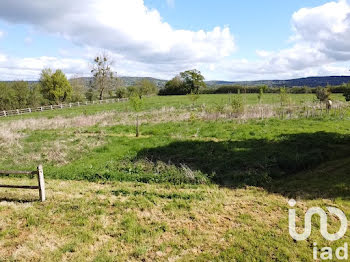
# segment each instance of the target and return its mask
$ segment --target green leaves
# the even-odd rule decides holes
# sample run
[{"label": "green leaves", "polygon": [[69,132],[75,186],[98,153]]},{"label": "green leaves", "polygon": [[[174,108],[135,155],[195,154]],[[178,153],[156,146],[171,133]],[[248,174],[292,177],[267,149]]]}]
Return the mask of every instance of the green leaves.
[{"label": "green leaves", "polygon": [[135,93],[131,94],[131,95],[129,99],[129,102],[132,108],[135,112],[140,112],[142,108],[143,102],[142,98],[136,93]]},{"label": "green leaves", "polygon": [[201,75],[201,72],[195,69],[194,70],[190,70],[180,73],[180,76],[183,80],[185,87],[188,92],[188,93],[195,92],[193,93],[198,93],[199,88],[203,87],[204,89],[206,86],[204,79],[205,79],[203,75]]},{"label": "green leaves", "polygon": [[160,90],[159,94],[162,95],[181,95],[193,93],[198,94],[199,89],[201,88],[205,88],[206,86],[204,79],[205,79],[203,75],[201,75],[201,72],[195,69],[194,70],[190,70],[180,73],[180,75],[167,82],[167,83],[164,89]]},{"label": "green leaves", "polygon": [[329,100],[329,98],[331,94],[330,89],[329,87],[324,88],[320,87],[319,86],[316,90],[316,96],[319,101],[320,99],[320,102],[327,102],[325,101]]},{"label": "green leaves", "polygon": [[60,103],[64,102],[70,98],[72,94],[72,88],[68,80],[65,75],[61,70],[57,70],[53,74],[51,69],[44,69],[41,74],[40,81],[41,91],[43,95],[43,97],[51,102],[53,102],[57,104]]},{"label": "green leaves", "polygon": [[346,100],[346,101],[350,101],[350,84],[349,82],[346,86],[343,94]]}]

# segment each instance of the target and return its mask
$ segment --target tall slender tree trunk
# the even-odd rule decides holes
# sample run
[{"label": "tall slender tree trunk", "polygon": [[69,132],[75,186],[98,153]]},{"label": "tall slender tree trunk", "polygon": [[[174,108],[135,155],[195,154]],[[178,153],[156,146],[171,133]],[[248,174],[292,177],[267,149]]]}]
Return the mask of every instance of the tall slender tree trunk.
[{"label": "tall slender tree trunk", "polygon": [[103,100],[103,90],[101,90],[100,93],[99,100]]},{"label": "tall slender tree trunk", "polygon": [[139,117],[137,113],[136,118],[136,137],[139,137]]}]

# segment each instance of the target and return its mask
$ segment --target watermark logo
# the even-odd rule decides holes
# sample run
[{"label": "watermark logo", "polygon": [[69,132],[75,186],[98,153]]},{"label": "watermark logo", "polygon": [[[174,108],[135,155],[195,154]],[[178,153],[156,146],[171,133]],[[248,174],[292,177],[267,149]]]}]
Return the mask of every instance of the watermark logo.
[{"label": "watermark logo", "polygon": [[[340,209],[333,207],[327,207],[328,212],[338,217],[341,224],[339,229],[337,233],[331,234],[328,232],[327,213],[321,208],[317,207],[313,207],[308,209],[305,215],[304,225],[304,229],[302,233],[297,233],[296,228],[296,209],[289,209],[289,233],[293,239],[297,241],[301,241],[305,240],[310,237],[311,231],[312,229],[311,220],[314,215],[318,215],[320,218],[320,233],[326,240],[331,241],[335,241],[341,239],[345,234],[347,230],[348,221],[344,213]],[[319,250],[317,243],[314,243],[313,252],[313,256],[314,260],[333,260],[333,251],[331,247],[324,247],[320,248],[320,255]],[[348,243],[344,243],[344,246],[338,247],[335,251],[335,257],[340,260],[348,260]],[[291,208],[295,207],[296,202],[293,198],[287,202]]]},{"label": "watermark logo", "polygon": [[[326,240],[331,241],[335,241],[341,239],[345,234],[347,230],[348,222],[346,217],[344,213],[340,209],[333,207],[326,207],[330,214],[336,215],[339,219],[341,223],[340,228],[338,232],[333,234],[329,234],[327,229],[328,225],[327,220],[327,215],[325,211],[321,208],[317,207],[312,207],[306,212],[305,217],[304,232],[300,234],[296,232],[296,209],[289,209],[289,232],[293,239],[299,241],[306,240],[310,236],[312,228],[311,223],[312,216],[316,214],[320,216],[320,230],[321,234]],[[296,200],[292,199],[288,202],[291,207],[294,207],[296,204]]]}]

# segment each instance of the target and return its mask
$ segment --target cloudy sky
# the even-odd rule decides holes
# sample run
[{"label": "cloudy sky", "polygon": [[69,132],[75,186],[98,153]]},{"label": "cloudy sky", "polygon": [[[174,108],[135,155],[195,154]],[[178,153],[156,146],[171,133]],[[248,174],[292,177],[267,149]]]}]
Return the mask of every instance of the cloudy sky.
[{"label": "cloudy sky", "polygon": [[114,62],[114,69],[119,75],[138,76],[151,76],[164,79],[169,79],[181,71],[196,68],[200,70],[208,80],[238,80],[283,79],[310,76],[341,75],[350,75],[350,0],[329,1],[315,0],[246,0],[242,1],[222,0],[50,0],[0,0],[0,80],[36,80],[43,68],[61,69],[70,76],[74,75],[89,76],[92,57],[103,51],[108,53]]}]

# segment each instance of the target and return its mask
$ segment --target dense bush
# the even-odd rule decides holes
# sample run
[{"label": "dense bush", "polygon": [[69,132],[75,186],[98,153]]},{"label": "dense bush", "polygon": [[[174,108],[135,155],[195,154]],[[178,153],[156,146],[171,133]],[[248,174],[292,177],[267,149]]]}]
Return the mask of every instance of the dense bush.
[{"label": "dense bush", "polygon": [[[255,86],[233,85],[221,85],[219,86],[213,87],[205,89],[200,89],[199,92],[201,94],[236,94],[240,91],[242,93],[254,93],[259,94],[261,89],[263,89],[263,93],[280,93],[280,87]],[[313,88],[305,86],[303,87],[286,87],[286,92],[292,94],[307,94],[312,93],[316,94],[317,89],[324,87]],[[332,93],[342,93],[349,92],[350,84],[343,84],[338,86],[327,86],[328,91]],[[160,91],[165,91],[164,89]],[[174,92],[171,93],[175,94]]]},{"label": "dense bush", "polygon": [[346,100],[346,101],[350,101],[350,85],[349,83],[347,89],[346,87],[343,94]]},{"label": "dense bush", "polygon": [[[224,85],[220,86],[206,89],[201,89],[198,91],[202,94],[237,94],[238,92],[245,93],[253,93],[260,94],[262,89],[263,93],[279,93],[280,89],[279,87],[256,86],[251,86],[233,85]],[[291,88],[287,88],[288,93],[295,94],[299,94],[312,93],[316,91],[314,88],[306,87],[293,87]]]},{"label": "dense bush", "polygon": [[330,99],[329,98],[331,94],[330,88],[326,87],[325,88],[319,87],[316,89],[316,95],[317,99],[321,102],[325,102]]},{"label": "dense bush", "polygon": [[167,82],[164,88],[160,90],[158,94],[161,95],[184,95],[194,93],[198,94],[201,90],[206,89],[206,85],[204,81],[204,77],[202,76],[200,71],[196,70],[187,70],[189,71],[182,72],[171,80]]},{"label": "dense bush", "polygon": [[38,106],[44,104],[45,102],[40,91],[40,87],[37,85],[33,85],[29,86],[28,82],[22,81],[17,81],[13,82],[8,82],[10,83],[4,82],[0,83],[0,110],[11,110],[21,108]]},{"label": "dense bush", "polygon": [[118,98],[126,98],[136,94],[141,97],[143,96],[147,96],[157,94],[158,90],[155,84],[149,80],[148,79],[144,79],[140,81],[135,85],[126,87],[123,86],[116,89],[115,96]]},{"label": "dense bush", "polygon": [[41,87],[41,92],[44,98],[51,104],[56,104],[63,103],[70,100],[72,96],[73,90],[71,85],[65,75],[61,70],[56,70],[54,74],[51,69],[44,69],[41,74],[40,78],[39,83]]}]

